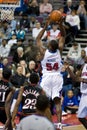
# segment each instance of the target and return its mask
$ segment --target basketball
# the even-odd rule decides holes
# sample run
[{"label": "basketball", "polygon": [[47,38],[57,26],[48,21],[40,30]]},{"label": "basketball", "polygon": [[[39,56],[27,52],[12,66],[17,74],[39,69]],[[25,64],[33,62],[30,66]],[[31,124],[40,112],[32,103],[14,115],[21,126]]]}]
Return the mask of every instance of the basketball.
[{"label": "basketball", "polygon": [[50,20],[54,22],[59,21],[61,19],[62,15],[60,11],[56,10],[55,10],[51,12],[50,15]]}]

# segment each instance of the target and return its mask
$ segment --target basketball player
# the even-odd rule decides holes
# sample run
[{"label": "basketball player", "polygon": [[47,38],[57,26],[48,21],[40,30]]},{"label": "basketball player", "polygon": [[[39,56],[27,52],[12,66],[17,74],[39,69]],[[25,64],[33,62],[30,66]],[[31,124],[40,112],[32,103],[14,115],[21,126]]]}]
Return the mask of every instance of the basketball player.
[{"label": "basketball player", "polygon": [[17,129],[18,130],[55,130],[54,125],[53,126],[52,122],[49,121],[44,115],[44,114],[47,108],[48,110],[49,108],[50,103],[48,98],[44,95],[39,95],[37,99],[36,107],[37,109],[36,110],[36,114],[35,114],[28,116],[21,120],[21,121]]},{"label": "basketball player", "polygon": [[[32,73],[30,76],[30,84],[29,84],[25,86],[24,87],[24,91],[23,88],[21,92],[20,90],[17,101],[15,105],[15,107],[13,111],[12,118],[12,125],[14,129],[15,127],[15,125],[14,120],[16,115],[18,111],[19,104],[21,103],[22,105],[22,111],[21,118],[25,117],[26,116],[30,115],[36,112],[36,107],[37,97],[42,94],[44,95],[46,93],[42,90],[43,89],[39,87],[38,84],[39,78],[37,74],[36,73]],[[51,118],[50,116],[49,118]],[[50,114],[51,116],[51,113]]]},{"label": "basketball player", "polygon": [[62,128],[61,119],[61,92],[63,83],[63,79],[60,72],[61,72],[62,65],[62,61],[60,52],[62,52],[64,44],[65,34],[65,30],[62,24],[62,20],[61,19],[58,23],[58,27],[59,25],[61,33],[61,37],[59,41],[59,42],[55,40],[51,40],[48,44],[48,49],[44,49],[43,46],[41,39],[41,38],[43,35],[50,21],[50,18],[46,23],[43,29],[39,34],[37,37],[37,45],[40,49],[41,54],[41,58],[39,58],[43,61],[41,61],[42,67],[42,71],[43,75],[42,77],[41,86],[46,93],[48,97],[49,96],[53,100],[56,106],[56,110],[58,119],[58,126],[57,126],[59,130],[63,129]]},{"label": "basketball player", "polygon": [[67,69],[70,74],[70,75],[74,81],[76,81],[81,82],[80,89],[81,95],[82,93],[81,97],[78,111],[78,115],[77,115],[80,121],[87,130],[87,117],[86,119],[87,115],[87,55],[85,58],[85,64],[83,66],[81,73],[81,77],[78,76],[73,74],[73,73],[70,69],[68,65],[65,65]]},{"label": "basketball player", "polygon": [[9,95],[9,100],[11,100],[11,98],[14,92],[14,90],[10,82],[9,81],[11,74],[11,70],[7,68],[4,68],[2,74],[3,77],[1,81],[0,79],[0,123],[1,121],[4,125],[6,122],[6,128],[7,126],[7,122],[9,122],[11,116],[9,112],[8,114],[9,104],[8,102],[5,104],[7,98]]}]

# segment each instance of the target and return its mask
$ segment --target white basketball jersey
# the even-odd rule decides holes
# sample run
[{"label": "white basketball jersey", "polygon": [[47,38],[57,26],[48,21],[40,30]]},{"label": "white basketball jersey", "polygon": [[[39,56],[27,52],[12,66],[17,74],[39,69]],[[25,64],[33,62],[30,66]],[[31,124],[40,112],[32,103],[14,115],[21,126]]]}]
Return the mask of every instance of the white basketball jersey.
[{"label": "white basketball jersey", "polygon": [[44,57],[41,63],[42,65],[42,73],[45,74],[52,74],[59,73],[60,75],[61,66],[62,68],[62,63],[61,56],[59,50],[57,50],[57,51],[53,53],[48,50],[46,50]]},{"label": "white basketball jersey", "polygon": [[[81,82],[81,86],[80,87],[81,93],[86,94],[87,94],[87,83],[85,83]],[[87,79],[87,64],[85,64],[83,68],[81,78]]]}]

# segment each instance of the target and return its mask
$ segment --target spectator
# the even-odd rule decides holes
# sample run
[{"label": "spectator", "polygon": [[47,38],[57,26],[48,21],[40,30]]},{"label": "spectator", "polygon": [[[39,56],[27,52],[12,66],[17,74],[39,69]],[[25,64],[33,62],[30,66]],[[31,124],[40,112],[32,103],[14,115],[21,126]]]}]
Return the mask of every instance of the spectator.
[{"label": "spectator", "polygon": [[[64,67],[63,66],[61,73],[63,76],[63,82],[64,80],[63,84],[63,88],[62,93],[63,97],[67,95],[68,90],[69,90],[73,88],[73,83],[72,78],[71,78],[69,73],[66,71]],[[70,66],[71,70],[74,71],[74,67],[72,66]]]},{"label": "spectator", "polygon": [[22,5],[20,6],[22,7],[19,7],[15,8],[14,15],[17,16],[22,16],[24,12],[24,15],[27,11],[28,6],[24,1]]},{"label": "spectator", "polygon": [[[81,0],[77,9],[77,14],[79,15],[81,22],[82,22],[81,27],[87,30],[87,15],[86,11],[87,13],[87,8],[85,4],[85,1],[83,0]],[[84,22],[84,27],[83,25]]]},{"label": "spectator", "polygon": [[27,64],[25,60],[24,60],[20,60],[19,64],[21,65],[23,69],[23,73],[22,73],[25,77],[28,71],[27,66]]},{"label": "spectator", "polygon": [[19,60],[26,60],[26,59],[23,48],[22,47],[18,47],[17,50],[18,51],[14,53],[13,60],[15,63],[16,64],[17,64],[21,61]]},{"label": "spectator", "polygon": [[29,60],[28,69],[26,76],[28,79],[29,81],[30,74],[34,72],[35,72],[35,64],[36,66],[35,61],[31,60],[30,62]]},{"label": "spectator", "polygon": [[25,49],[23,43],[21,39],[18,39],[17,42],[17,44],[13,44],[11,47],[10,51],[9,56],[12,56],[13,58],[15,52],[16,54],[17,52],[17,48],[19,47],[23,47],[21,48]]},{"label": "spectator", "polygon": [[30,28],[30,22],[28,18],[28,15],[27,14],[23,14],[21,19],[20,22],[20,26],[23,30],[24,29],[25,32],[28,32]]},{"label": "spectator", "polygon": [[[36,38],[41,30],[43,29],[41,26],[40,22],[36,22],[36,28],[33,28],[32,33],[33,38],[36,40]],[[42,38],[43,40],[47,35],[46,30]]]},{"label": "spectator", "polygon": [[8,47],[7,41],[8,40],[4,39],[3,38],[2,43],[0,46],[0,57],[5,58],[3,57],[8,57],[10,50],[9,45]]},{"label": "spectator", "polygon": [[[54,125],[53,126],[52,122],[49,121],[44,115],[44,114],[47,108],[48,110],[49,108],[49,104],[50,106],[49,100],[45,95],[42,95],[38,96],[36,105],[37,111],[36,110],[36,115],[32,115],[24,118],[20,123],[18,127],[18,130],[21,130],[22,127],[22,130],[26,130],[24,129],[29,130],[33,129],[38,130],[45,130],[43,129],[47,130],[50,129],[51,130],[55,130]],[[44,123],[45,124],[42,123],[43,121]],[[33,125],[32,123],[33,121]]]},{"label": "spectator", "polygon": [[77,98],[74,96],[73,90],[68,90],[67,94],[68,95],[64,97],[62,106],[62,110],[68,113],[76,114],[74,113],[76,113],[78,109],[78,104],[79,106]]},{"label": "spectator", "polygon": [[16,72],[11,78],[11,83],[17,88],[19,88],[24,85],[24,84],[26,80],[26,78],[23,74],[23,69],[21,65],[18,65],[16,71]]},{"label": "spectator", "polygon": [[23,39],[25,39],[25,35],[26,33],[24,29],[22,28],[20,28],[20,23],[16,25],[16,29],[15,32],[18,40],[19,39],[25,40]]},{"label": "spectator", "polygon": [[81,48],[79,44],[75,42],[74,42],[72,46],[69,50],[68,54],[67,55],[67,61],[68,59],[71,63],[72,64],[76,65],[77,64],[77,60],[81,57]]},{"label": "spectator", "polygon": [[76,37],[77,33],[78,35],[78,30],[80,30],[80,20],[78,15],[77,15],[75,10],[73,10],[72,9],[71,14],[67,15],[65,20],[69,25],[70,23],[70,29],[72,33],[73,37]]},{"label": "spectator", "polygon": [[11,29],[12,31],[16,30],[16,27],[17,21],[15,17],[11,20],[10,27],[11,25]]},{"label": "spectator", "polygon": [[5,20],[6,21],[3,21],[2,27],[2,31],[5,36],[5,39],[9,39],[10,38],[10,34],[12,30],[11,25],[10,27],[9,22]]},{"label": "spectator", "polygon": [[72,4],[72,0],[67,0],[67,2],[65,6],[64,7],[64,13],[67,14],[71,14],[71,12],[74,8]]},{"label": "spectator", "polygon": [[39,6],[37,0],[32,0],[30,4],[28,5],[27,14],[33,16],[39,16]]},{"label": "spectator", "polygon": [[58,40],[60,38],[61,34],[59,29],[58,28],[58,24],[54,23],[52,24],[52,28],[49,32],[48,30],[48,34],[47,37],[48,41],[51,40]]},{"label": "spectator", "polygon": [[43,16],[47,16],[51,13],[52,9],[52,4],[48,2],[50,1],[48,0],[43,0],[43,2],[44,3],[40,4],[40,15]]},{"label": "spectator", "polygon": [[81,50],[81,56],[77,61],[77,65],[83,65],[85,62],[86,53],[85,50]]},{"label": "spectator", "polygon": [[33,16],[31,16],[30,19],[30,30],[31,30],[36,27],[36,18]]},{"label": "spectator", "polygon": [[17,41],[16,34],[13,34],[12,37],[8,42],[9,49],[10,47],[11,49],[12,45],[17,44]]}]

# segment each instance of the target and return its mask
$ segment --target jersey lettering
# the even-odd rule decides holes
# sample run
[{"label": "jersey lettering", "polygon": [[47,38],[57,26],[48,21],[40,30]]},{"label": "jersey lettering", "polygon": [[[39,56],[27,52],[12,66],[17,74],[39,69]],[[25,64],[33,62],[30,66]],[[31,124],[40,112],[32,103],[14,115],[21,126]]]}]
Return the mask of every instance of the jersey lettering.
[{"label": "jersey lettering", "polygon": [[1,102],[5,102],[5,93],[7,92],[0,92],[0,100]]},{"label": "jersey lettering", "polygon": [[23,109],[36,109],[36,105],[35,107],[36,103],[36,99],[26,99],[24,104]]},{"label": "jersey lettering", "polygon": [[53,67],[51,63],[46,63],[46,67],[48,71],[56,70],[57,72],[58,68],[58,63],[54,63]]}]

